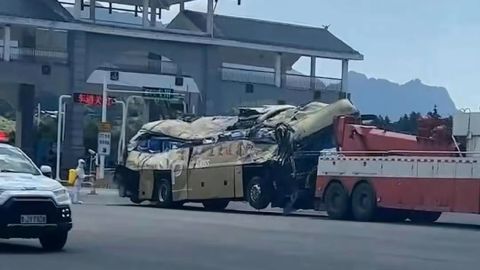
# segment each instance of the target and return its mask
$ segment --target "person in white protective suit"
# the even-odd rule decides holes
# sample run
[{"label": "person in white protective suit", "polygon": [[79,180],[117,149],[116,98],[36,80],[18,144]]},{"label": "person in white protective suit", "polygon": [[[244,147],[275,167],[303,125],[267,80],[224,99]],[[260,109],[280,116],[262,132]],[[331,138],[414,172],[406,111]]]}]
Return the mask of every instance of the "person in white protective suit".
[{"label": "person in white protective suit", "polygon": [[80,200],[80,192],[82,185],[83,181],[84,181],[86,176],[85,171],[85,161],[82,159],[78,159],[78,164],[76,170],[76,178],[73,189],[73,196],[72,203],[79,204],[83,203]]}]

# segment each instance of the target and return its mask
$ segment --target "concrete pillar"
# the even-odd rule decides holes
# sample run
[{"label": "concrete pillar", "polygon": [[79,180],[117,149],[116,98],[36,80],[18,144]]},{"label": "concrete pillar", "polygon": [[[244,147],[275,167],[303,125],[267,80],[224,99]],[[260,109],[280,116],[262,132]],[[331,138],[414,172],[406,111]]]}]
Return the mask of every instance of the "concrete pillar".
[{"label": "concrete pillar", "polygon": [[35,85],[21,84],[19,88],[18,95],[18,99],[16,117],[16,126],[15,141],[16,145],[22,149],[29,157],[33,159],[35,155],[34,152],[35,138],[34,121],[35,99]]},{"label": "concrete pillar", "polygon": [[348,91],[348,60],[344,59],[343,61],[342,59],[342,76],[341,91],[347,93]]},{"label": "concrete pillar", "polygon": [[81,2],[84,0],[75,0],[74,7],[74,12],[73,14],[75,19],[77,19],[77,20],[81,18]]},{"label": "concrete pillar", "polygon": [[185,9],[185,4],[186,3],[182,2],[180,4],[180,12],[183,12]]},{"label": "concrete pillar", "polygon": [[206,0],[208,1],[207,12],[207,27],[206,25],[207,33],[212,36],[213,36],[214,22],[214,5],[213,1],[215,0]]},{"label": "concrete pillar", "polygon": [[96,0],[90,0],[90,19],[94,21],[95,21],[96,17]]},{"label": "concrete pillar", "polygon": [[[205,48],[204,57],[204,63],[198,66],[199,70],[203,73],[203,82],[201,92],[202,98],[201,96],[202,108],[200,111],[201,114],[214,115],[225,112],[225,107],[229,105],[224,103],[224,95],[222,90],[229,90],[227,89],[222,89],[222,83],[220,74],[218,71],[222,64],[222,61],[217,47],[210,46]],[[201,82],[200,80],[197,82]]]},{"label": "concrete pillar", "polygon": [[3,52],[3,60],[7,62],[10,61],[11,55],[10,42],[11,44],[11,26],[7,25],[5,26],[4,27],[4,35],[3,39],[4,43]]},{"label": "concrete pillar", "polygon": [[[84,139],[84,109],[83,105],[73,104],[70,99],[67,102],[65,120],[65,140],[62,146],[61,174],[64,176],[67,168],[75,168],[78,159],[84,157],[85,151],[83,143]],[[71,31],[69,34],[69,53],[71,64],[70,74],[71,86],[71,91],[69,94],[76,92],[84,92],[86,89],[86,80],[88,75],[86,71],[87,59],[87,46],[86,33],[84,32]]]},{"label": "concrete pillar", "polygon": [[150,25],[151,27],[155,27],[156,26],[157,14],[157,8],[155,4],[153,2],[152,4],[150,16]]},{"label": "concrete pillar", "polygon": [[145,27],[147,27],[149,23],[148,21],[149,9],[149,0],[143,0],[143,15],[142,13],[143,25]]},{"label": "concrete pillar", "polygon": [[275,57],[275,67],[274,65],[275,71],[275,86],[277,87],[281,87],[282,85],[282,56],[279,52]]},{"label": "concrete pillar", "polygon": [[317,60],[315,56],[312,56],[310,59],[310,86],[311,90],[315,90],[316,80],[316,60]]}]

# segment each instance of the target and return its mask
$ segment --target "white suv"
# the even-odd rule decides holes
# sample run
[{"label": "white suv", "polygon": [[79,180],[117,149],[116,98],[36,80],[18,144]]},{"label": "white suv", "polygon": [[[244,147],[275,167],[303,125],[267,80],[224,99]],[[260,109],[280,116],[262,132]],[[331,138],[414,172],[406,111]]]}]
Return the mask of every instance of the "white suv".
[{"label": "white suv", "polygon": [[68,233],[72,227],[72,222],[70,205],[71,201],[67,190],[58,182],[46,176],[51,173],[51,168],[43,165],[40,170],[19,148],[6,144],[0,143],[0,238],[39,238],[41,244],[44,249],[52,251],[61,250],[67,241]]}]

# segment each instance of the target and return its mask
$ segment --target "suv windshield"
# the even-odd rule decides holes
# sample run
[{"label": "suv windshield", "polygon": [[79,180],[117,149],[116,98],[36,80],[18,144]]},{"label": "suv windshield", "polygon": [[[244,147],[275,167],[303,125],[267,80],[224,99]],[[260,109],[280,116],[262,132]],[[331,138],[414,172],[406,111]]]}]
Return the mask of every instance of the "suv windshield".
[{"label": "suv windshield", "polygon": [[39,171],[33,163],[21,152],[17,149],[13,148],[0,147],[0,172],[22,173],[26,173],[34,175],[40,175]]}]

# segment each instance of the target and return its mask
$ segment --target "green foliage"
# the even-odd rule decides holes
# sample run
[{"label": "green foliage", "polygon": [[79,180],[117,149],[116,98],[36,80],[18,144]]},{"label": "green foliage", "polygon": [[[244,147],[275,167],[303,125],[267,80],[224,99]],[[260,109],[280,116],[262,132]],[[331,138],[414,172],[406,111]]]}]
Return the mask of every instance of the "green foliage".
[{"label": "green foliage", "polygon": [[38,138],[47,140],[52,141],[56,140],[57,128],[57,123],[56,119],[49,117],[42,117],[38,128],[37,135]]},{"label": "green foliage", "polygon": [[[384,116],[378,116],[376,120],[375,120],[373,124],[381,128],[392,131],[410,134],[416,134],[417,130],[417,120],[422,117],[422,114],[417,112],[411,112],[409,115],[405,114],[401,117],[395,122],[391,122],[388,116],[382,117]],[[427,114],[429,118],[430,117],[437,118],[442,118],[435,110]],[[451,117],[447,118],[449,122],[448,126],[451,127],[453,122],[453,118]]]}]

